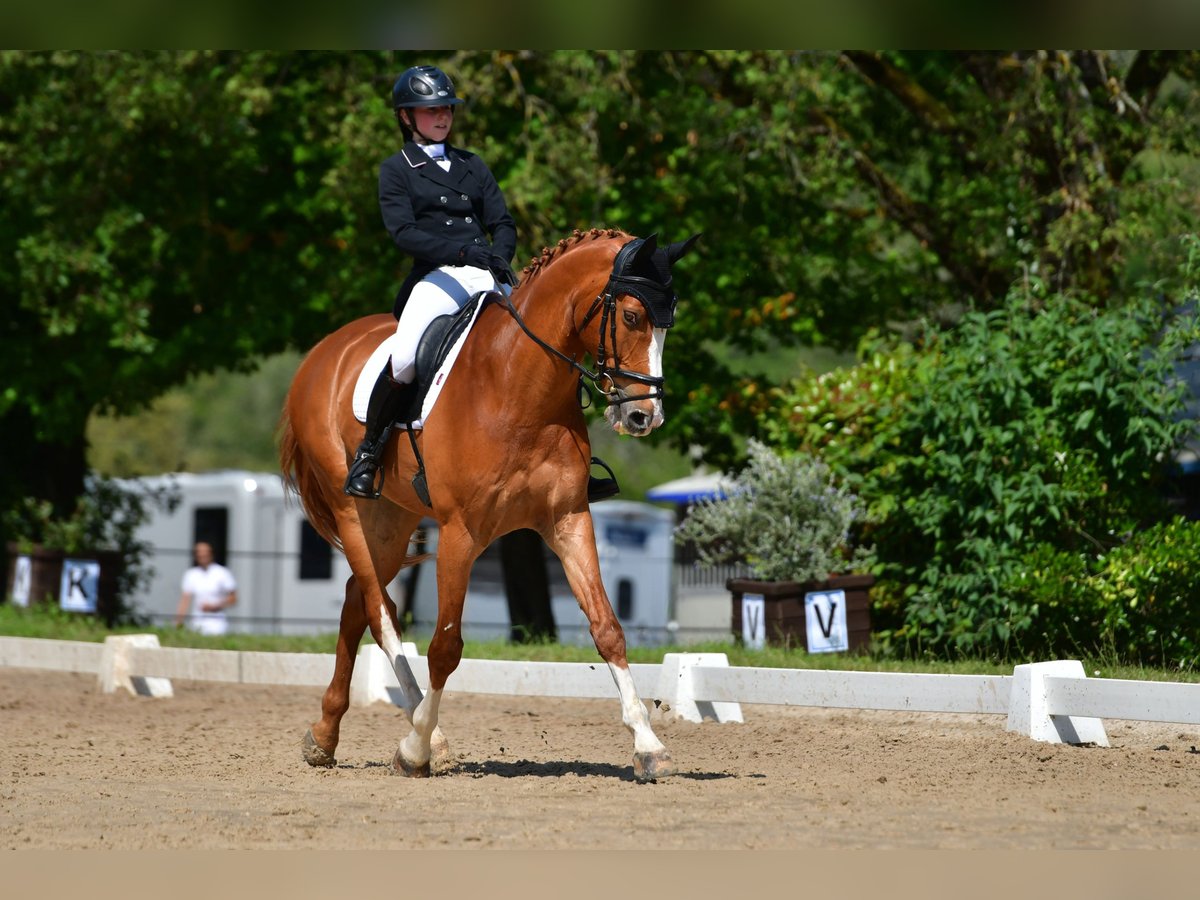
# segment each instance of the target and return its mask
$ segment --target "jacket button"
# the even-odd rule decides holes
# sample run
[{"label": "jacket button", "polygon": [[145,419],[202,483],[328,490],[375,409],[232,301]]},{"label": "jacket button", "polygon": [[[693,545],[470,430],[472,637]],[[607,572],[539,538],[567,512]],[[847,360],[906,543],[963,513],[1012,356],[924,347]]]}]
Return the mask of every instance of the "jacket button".
[{"label": "jacket button", "polygon": [[450,218],[445,221],[445,225],[449,226],[453,224],[453,222]]},{"label": "jacket button", "polygon": [[469,199],[467,194],[464,193],[460,195],[460,198],[465,201]]},{"label": "jacket button", "polygon": [[473,221],[472,217],[468,216],[465,218],[465,222],[470,223]]},{"label": "jacket button", "polygon": [[440,202],[443,203],[447,203],[449,199],[445,196],[441,196],[440,198]]},{"label": "jacket button", "polygon": [[482,244],[484,240],[480,237],[475,237],[474,239],[474,243],[478,244]]}]

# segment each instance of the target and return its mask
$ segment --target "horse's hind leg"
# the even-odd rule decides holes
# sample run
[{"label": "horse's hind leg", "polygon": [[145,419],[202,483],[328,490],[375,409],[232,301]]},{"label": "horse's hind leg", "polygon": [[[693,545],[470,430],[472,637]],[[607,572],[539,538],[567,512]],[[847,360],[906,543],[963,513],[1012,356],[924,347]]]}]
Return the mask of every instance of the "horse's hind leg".
[{"label": "horse's hind leg", "polygon": [[303,757],[313,767],[332,767],[336,762],[334,755],[339,738],[340,722],[349,706],[350,686],[359,643],[368,624],[362,596],[355,577],[351,576],[347,583],[336,648],[334,675],[322,699],[322,715],[320,720],[312,725],[303,740]]},{"label": "horse's hind leg", "polygon": [[554,533],[544,536],[562,561],[570,585],[590,624],[590,632],[598,651],[609,667],[620,696],[623,722],[634,736],[634,776],[639,781],[651,781],[674,774],[675,766],[669,753],[652,729],[647,711],[637,692],[628,664],[624,634],[612,608],[602,583],[590,513],[567,515],[556,524]]},{"label": "horse's hind leg", "polygon": [[[321,719],[312,725],[304,740],[304,758],[312,766],[333,766],[342,718],[349,707],[351,679],[360,641],[365,630],[369,627],[376,642],[384,650],[396,671],[402,690],[401,706],[408,720],[423,697],[403,653],[396,610],[386,592],[386,584],[392,580],[405,563],[410,538],[421,517],[376,500],[360,518],[345,506],[336,512],[347,558],[355,574],[348,580],[336,650],[334,675],[323,697]],[[450,756],[449,745],[439,730],[432,736],[433,760],[436,765],[445,765]]]}]

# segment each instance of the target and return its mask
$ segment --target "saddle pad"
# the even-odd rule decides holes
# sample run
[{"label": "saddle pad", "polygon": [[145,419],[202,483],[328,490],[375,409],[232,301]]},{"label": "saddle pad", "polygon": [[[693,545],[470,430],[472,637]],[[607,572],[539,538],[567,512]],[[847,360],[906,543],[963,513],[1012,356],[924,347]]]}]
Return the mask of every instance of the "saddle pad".
[{"label": "saddle pad", "polygon": [[[365,423],[367,407],[372,390],[380,372],[391,356],[396,336],[393,331],[370,355],[355,384],[352,401],[354,415],[360,423]],[[413,424],[414,428],[420,428],[431,411],[467,337],[470,333],[485,303],[478,303],[469,323],[455,342],[433,379],[423,402],[420,416]],[[398,423],[396,427],[404,427]]]}]

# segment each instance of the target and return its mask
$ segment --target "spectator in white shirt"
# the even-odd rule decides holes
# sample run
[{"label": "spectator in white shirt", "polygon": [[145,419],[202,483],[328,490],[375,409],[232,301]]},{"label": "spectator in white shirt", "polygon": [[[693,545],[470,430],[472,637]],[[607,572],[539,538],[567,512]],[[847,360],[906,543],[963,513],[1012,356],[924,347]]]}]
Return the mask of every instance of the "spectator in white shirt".
[{"label": "spectator in white shirt", "polygon": [[195,545],[194,552],[196,565],[186,571],[182,581],[182,594],[176,616],[175,627],[182,627],[186,618],[188,627],[201,634],[212,635],[222,635],[228,632],[228,621],[225,610],[236,603],[236,582],[229,569],[215,562],[212,546],[206,542],[199,542]]}]

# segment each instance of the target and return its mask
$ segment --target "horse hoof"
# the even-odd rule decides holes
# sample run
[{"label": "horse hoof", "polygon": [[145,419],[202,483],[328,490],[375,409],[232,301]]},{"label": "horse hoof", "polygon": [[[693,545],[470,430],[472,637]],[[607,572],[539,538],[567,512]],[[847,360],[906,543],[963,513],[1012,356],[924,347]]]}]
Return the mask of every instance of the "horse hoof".
[{"label": "horse hoof", "polygon": [[333,755],[320,747],[316,742],[310,729],[305,735],[302,745],[302,752],[304,760],[312,767],[329,768],[336,764],[336,760]]},{"label": "horse hoof", "polygon": [[430,766],[432,771],[441,772],[451,767],[454,762],[447,739],[442,735],[440,729],[435,729],[432,737]]},{"label": "horse hoof", "polygon": [[649,782],[675,774],[676,770],[670,754],[665,749],[647,753],[635,753],[634,760],[634,778],[640,782]]},{"label": "horse hoof", "polygon": [[392,770],[393,774],[401,775],[412,778],[427,778],[431,776],[431,769],[429,761],[421,765],[415,766],[409,763],[404,757],[400,749],[398,749],[393,757],[392,766]]}]

